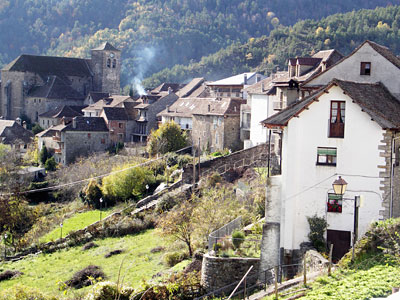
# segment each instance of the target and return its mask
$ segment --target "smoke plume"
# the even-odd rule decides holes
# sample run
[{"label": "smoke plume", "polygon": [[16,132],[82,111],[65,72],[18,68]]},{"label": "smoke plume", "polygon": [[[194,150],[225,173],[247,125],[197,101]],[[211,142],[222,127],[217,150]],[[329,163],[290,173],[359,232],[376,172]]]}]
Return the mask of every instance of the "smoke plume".
[{"label": "smoke plume", "polygon": [[137,59],[137,65],[135,66],[136,72],[135,71],[136,74],[131,83],[132,85],[140,96],[145,95],[147,94],[143,86],[142,87],[142,82],[146,73],[153,62],[154,59],[156,54],[156,48],[154,47],[145,47],[140,50],[135,52],[135,55]]}]

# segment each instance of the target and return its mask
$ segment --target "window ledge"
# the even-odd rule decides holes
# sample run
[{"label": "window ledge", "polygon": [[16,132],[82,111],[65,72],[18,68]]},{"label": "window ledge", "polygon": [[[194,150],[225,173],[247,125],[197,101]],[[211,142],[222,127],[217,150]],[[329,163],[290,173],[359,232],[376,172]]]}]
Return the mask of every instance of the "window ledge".
[{"label": "window ledge", "polygon": [[336,163],[318,163],[317,161],[316,165],[319,166],[325,166],[332,167],[336,167]]}]

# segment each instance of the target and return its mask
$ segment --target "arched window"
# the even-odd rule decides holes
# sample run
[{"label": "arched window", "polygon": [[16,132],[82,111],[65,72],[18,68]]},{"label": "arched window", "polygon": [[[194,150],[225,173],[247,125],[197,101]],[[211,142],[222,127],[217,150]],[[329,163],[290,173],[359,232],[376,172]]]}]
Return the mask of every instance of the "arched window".
[{"label": "arched window", "polygon": [[115,68],[116,68],[116,59],[114,59],[113,62],[112,67]]},{"label": "arched window", "polygon": [[111,59],[107,59],[107,67],[110,68],[111,66]]}]

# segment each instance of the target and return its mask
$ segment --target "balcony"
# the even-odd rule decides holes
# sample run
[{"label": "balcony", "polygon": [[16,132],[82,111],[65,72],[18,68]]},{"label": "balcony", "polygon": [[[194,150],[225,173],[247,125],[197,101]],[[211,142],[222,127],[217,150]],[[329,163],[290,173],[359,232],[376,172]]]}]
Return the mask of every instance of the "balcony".
[{"label": "balcony", "polygon": [[61,142],[61,137],[57,136],[53,136],[53,140],[57,142]]},{"label": "balcony", "polygon": [[57,149],[55,149],[54,152],[58,154],[61,154],[62,152],[63,151],[59,148]]}]

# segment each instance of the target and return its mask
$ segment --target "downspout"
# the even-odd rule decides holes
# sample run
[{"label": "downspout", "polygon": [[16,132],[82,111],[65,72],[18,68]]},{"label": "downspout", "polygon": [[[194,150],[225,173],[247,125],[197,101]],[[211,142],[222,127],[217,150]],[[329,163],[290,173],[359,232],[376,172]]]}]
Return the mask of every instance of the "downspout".
[{"label": "downspout", "polygon": [[268,156],[267,177],[270,177],[270,168],[271,152],[271,130],[269,130],[268,145]]},{"label": "downspout", "polygon": [[395,144],[394,142],[395,138],[393,132],[392,133],[391,146],[390,165],[390,205],[389,218],[392,218],[393,214],[393,182],[394,174],[393,157],[393,153],[395,153]]}]

